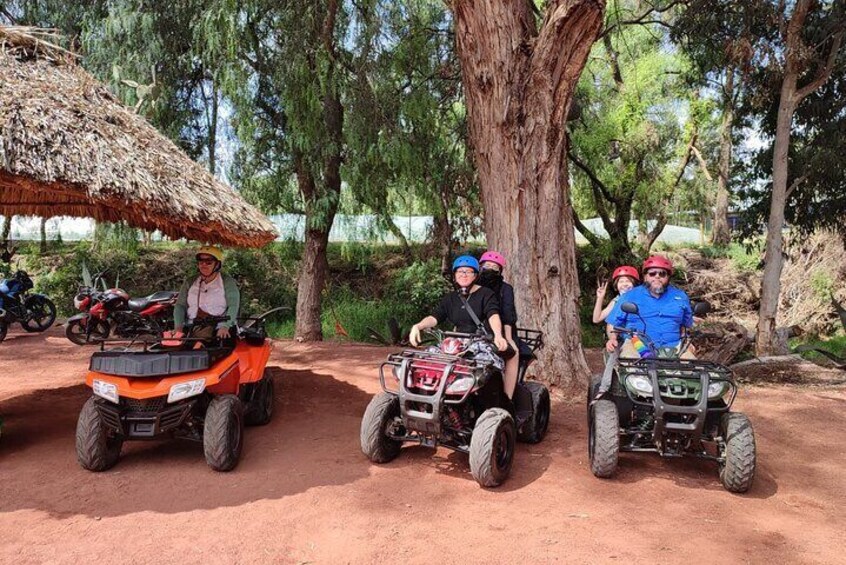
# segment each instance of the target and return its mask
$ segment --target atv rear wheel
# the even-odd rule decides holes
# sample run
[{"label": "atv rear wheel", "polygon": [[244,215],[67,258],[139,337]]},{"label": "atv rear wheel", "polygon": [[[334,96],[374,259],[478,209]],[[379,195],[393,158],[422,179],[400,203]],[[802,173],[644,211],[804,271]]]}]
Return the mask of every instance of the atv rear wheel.
[{"label": "atv rear wheel", "polygon": [[255,389],[253,398],[249,406],[245,416],[245,421],[247,425],[253,426],[264,425],[270,422],[273,413],[274,405],[274,384],[271,375],[265,370],[263,378],[255,384]]},{"label": "atv rear wheel", "polygon": [[387,435],[388,429],[395,418],[400,416],[399,397],[383,391],[372,398],[366,409],[362,419],[360,434],[361,451],[367,456],[369,460],[375,463],[386,463],[396,458],[400,453],[402,442],[393,439]]},{"label": "atv rear wheel", "polygon": [[548,390],[542,383],[532,381],[521,384],[528,390],[531,395],[532,403],[532,415],[530,419],[524,423],[517,438],[522,442],[533,444],[541,442],[544,438],[547,432],[550,418],[550,396]]},{"label": "atv rear wheel", "polygon": [[216,471],[230,471],[237,465],[242,449],[244,425],[244,407],[240,399],[234,395],[221,395],[213,398],[206,412],[204,425],[203,440],[205,458],[209,466]]},{"label": "atv rear wheel", "polygon": [[597,477],[608,478],[614,474],[618,463],[619,443],[619,436],[618,432],[619,424],[617,406],[612,400],[601,399],[589,410],[589,425],[588,444],[590,465],[592,473]]},{"label": "atv rear wheel", "polygon": [[516,439],[516,427],[513,418],[506,410],[499,408],[490,408],[479,417],[474,428],[470,444],[470,468],[473,476],[482,487],[497,487],[509,476],[513,461]]},{"label": "atv rear wheel", "polygon": [[724,488],[730,492],[741,493],[748,491],[753,482],[756,464],[756,446],[753,428],[749,419],[744,413],[727,413],[722,416],[720,424],[720,431],[724,441],[724,461],[720,466],[719,476]]},{"label": "atv rear wheel", "polygon": [[76,431],[76,444],[77,460],[82,467],[90,471],[104,471],[115,465],[118,461],[122,445],[123,439],[107,429],[97,408],[97,400],[93,396],[86,401],[79,415]]}]

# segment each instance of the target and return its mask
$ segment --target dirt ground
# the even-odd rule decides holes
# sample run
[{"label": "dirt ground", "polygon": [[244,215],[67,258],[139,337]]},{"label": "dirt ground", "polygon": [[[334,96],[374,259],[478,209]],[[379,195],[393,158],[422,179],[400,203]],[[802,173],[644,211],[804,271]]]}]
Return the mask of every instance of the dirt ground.
[{"label": "dirt ground", "polygon": [[732,495],[721,488],[714,463],[662,459],[650,454],[623,454],[616,479],[598,480],[587,467],[585,413],[581,401],[554,400],[550,434],[537,446],[519,445],[512,476],[500,489],[483,490],[472,480],[465,455],[410,446],[394,462],[380,467],[369,463],[359,450],[359,423],[367,403],[379,387],[375,369],[389,350],[360,345],[276,343],[271,361],[277,392],[274,420],[266,427],[248,428],[241,463],[231,474],[215,473],[205,465],[201,444],[170,441],[127,444],[117,467],[100,475],[82,470],[75,461],[74,434],[77,415],[89,393],[82,383],[89,349],[72,346],[57,327],[45,335],[25,335],[14,329],[0,348],[0,412],[6,420],[0,445],[0,563],[372,563],[376,562],[443,563],[702,563],[846,563],[846,440],[846,390],[842,387],[745,387],[735,406],[750,415],[757,434],[759,465],[754,487],[745,495]]}]

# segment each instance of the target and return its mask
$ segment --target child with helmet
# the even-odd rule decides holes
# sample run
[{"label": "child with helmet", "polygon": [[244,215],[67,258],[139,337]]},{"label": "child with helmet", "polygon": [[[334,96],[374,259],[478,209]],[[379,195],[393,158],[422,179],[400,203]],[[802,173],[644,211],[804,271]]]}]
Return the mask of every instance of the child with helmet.
[{"label": "child with helmet", "polygon": [[456,258],[452,265],[453,278],[456,289],[444,296],[431,315],[412,326],[409,338],[410,343],[415,347],[420,344],[422,330],[434,327],[446,321],[450,322],[459,333],[475,333],[478,329],[476,323],[465,308],[465,303],[493,335],[496,348],[500,351],[506,351],[508,344],[502,334],[502,322],[500,316],[500,307],[498,299],[493,291],[476,283],[480,268],[479,262],[472,256],[465,255]]},{"label": "child with helmet", "polygon": [[[480,258],[480,275],[478,281],[480,285],[489,288],[495,292],[499,300],[500,308],[500,316],[503,327],[503,336],[514,353],[521,351],[516,334],[517,314],[513,286],[504,281],[503,272],[506,266],[506,261],[503,255],[496,251],[488,250]],[[504,389],[508,398],[512,400],[517,381],[519,362],[519,355],[512,354],[506,358],[504,375]]]},{"label": "child with helmet", "polygon": [[607,290],[608,284],[607,280],[602,284],[597,287],[596,296],[596,300],[593,312],[593,323],[600,323],[604,321],[617,303],[619,297],[640,283],[640,276],[636,268],[628,265],[624,265],[614,269],[611,279],[613,288],[617,291],[618,296],[614,298],[603,309],[602,306]]}]

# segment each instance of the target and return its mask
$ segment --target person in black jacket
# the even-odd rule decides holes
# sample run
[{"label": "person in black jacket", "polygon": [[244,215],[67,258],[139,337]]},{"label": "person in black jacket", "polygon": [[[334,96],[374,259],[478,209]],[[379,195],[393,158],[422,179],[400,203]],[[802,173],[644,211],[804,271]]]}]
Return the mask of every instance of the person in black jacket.
[{"label": "person in black jacket", "polygon": [[493,291],[474,283],[480,271],[478,260],[470,256],[460,256],[453,262],[452,271],[457,289],[444,296],[433,312],[411,328],[409,340],[413,346],[419,345],[421,330],[435,327],[440,323],[449,322],[458,332],[475,333],[479,328],[465,307],[465,302],[473,311],[486,330],[492,334],[496,348],[501,352],[508,350],[508,344],[502,334],[502,322],[500,316],[500,307],[498,298]]},{"label": "person in black jacket", "polygon": [[[516,332],[517,314],[513,287],[502,278],[506,263],[504,256],[498,252],[489,250],[480,257],[480,265],[481,269],[478,283],[494,291],[499,298],[500,308],[500,315],[503,326],[503,336],[515,353],[520,351]],[[504,376],[504,388],[507,396],[512,399],[517,382],[519,355],[513,355],[506,360]]]}]

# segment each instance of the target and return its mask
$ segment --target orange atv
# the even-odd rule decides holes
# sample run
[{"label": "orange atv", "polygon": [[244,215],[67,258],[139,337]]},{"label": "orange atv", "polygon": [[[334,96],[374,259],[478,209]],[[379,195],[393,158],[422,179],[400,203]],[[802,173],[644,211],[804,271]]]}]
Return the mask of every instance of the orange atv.
[{"label": "orange atv", "polygon": [[[273,382],[265,367],[271,351],[271,342],[266,336],[264,321],[276,308],[256,318],[245,318],[231,340],[183,338],[170,347],[167,340],[143,343],[143,350],[123,347],[117,350],[102,350],[92,355],[85,383],[93,389],[93,395],[82,408],[76,430],[77,460],[83,468],[93,471],[104,471],[117,463],[123,442],[127,440],[151,439],[166,435],[203,442],[206,463],[216,471],[230,471],[237,465],[242,448],[244,424],[263,425],[270,421],[273,410]],[[195,324],[193,330],[202,326],[215,325],[229,318],[208,317]]]}]

